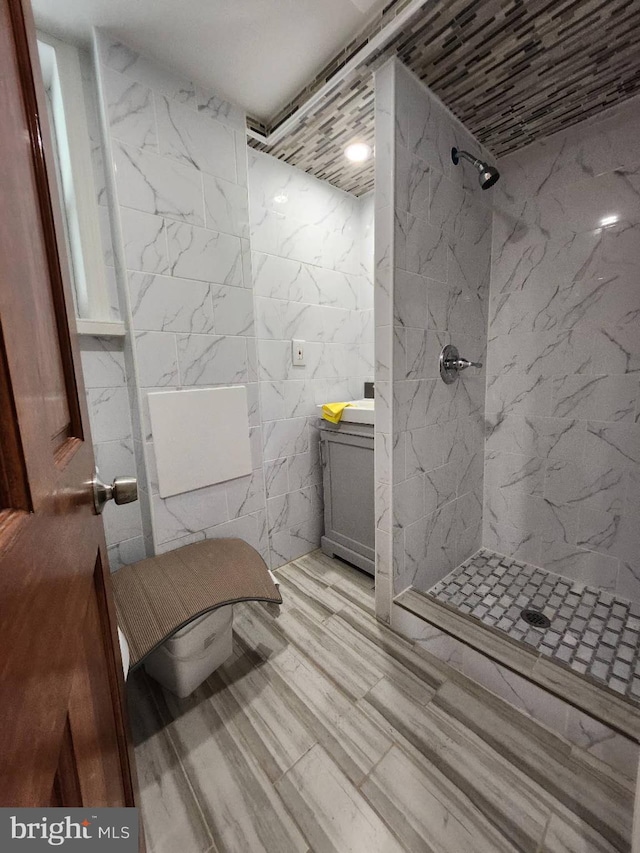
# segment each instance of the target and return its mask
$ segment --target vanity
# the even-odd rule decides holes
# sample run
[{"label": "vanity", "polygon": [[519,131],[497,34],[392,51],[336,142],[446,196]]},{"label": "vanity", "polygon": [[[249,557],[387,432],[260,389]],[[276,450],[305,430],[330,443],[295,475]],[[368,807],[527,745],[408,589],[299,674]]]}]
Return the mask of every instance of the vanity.
[{"label": "vanity", "polygon": [[325,532],[321,540],[321,549],[326,555],[339,557],[373,575],[375,570],[374,458],[374,400],[369,399],[356,401],[344,411],[341,421],[336,425],[320,419],[320,451],[323,476]]}]

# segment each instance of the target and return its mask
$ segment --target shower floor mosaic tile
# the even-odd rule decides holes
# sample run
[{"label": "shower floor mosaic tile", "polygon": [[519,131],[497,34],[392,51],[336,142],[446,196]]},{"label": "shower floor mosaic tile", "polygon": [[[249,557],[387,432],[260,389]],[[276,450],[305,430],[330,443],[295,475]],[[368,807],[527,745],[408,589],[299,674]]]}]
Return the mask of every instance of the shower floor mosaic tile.
[{"label": "shower floor mosaic tile", "polygon": [[[520,641],[552,659],[636,702],[640,702],[640,604],[621,599],[597,588],[588,586],[519,561],[483,549],[467,560],[428,591],[428,595]],[[521,616],[523,609],[537,610],[546,615],[552,624],[547,629],[530,626]]]}]

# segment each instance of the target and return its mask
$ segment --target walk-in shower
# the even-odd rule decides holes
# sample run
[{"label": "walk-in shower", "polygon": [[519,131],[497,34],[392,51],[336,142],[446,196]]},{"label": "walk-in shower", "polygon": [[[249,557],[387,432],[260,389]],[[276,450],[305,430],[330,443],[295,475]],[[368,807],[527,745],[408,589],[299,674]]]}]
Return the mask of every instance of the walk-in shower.
[{"label": "walk-in shower", "polygon": [[500,176],[499,171],[494,167],[466,152],[453,146],[451,153],[452,160],[455,165],[458,165],[461,158],[465,159],[478,169],[479,175],[479,182],[482,189],[487,189],[495,184],[498,180]]},{"label": "walk-in shower", "polygon": [[[633,170],[632,142],[638,105],[563,131],[558,139],[536,141],[522,150],[489,154],[409,71],[396,63],[376,73],[376,345],[385,357],[376,364],[376,606],[379,614],[418,645],[524,711],[577,748],[585,748],[635,782],[638,758],[640,691],[640,467],[639,388],[631,360],[640,358],[640,297],[633,285],[639,263],[640,214],[627,192],[620,169]],[[624,140],[625,147],[603,146],[602,139]]]}]

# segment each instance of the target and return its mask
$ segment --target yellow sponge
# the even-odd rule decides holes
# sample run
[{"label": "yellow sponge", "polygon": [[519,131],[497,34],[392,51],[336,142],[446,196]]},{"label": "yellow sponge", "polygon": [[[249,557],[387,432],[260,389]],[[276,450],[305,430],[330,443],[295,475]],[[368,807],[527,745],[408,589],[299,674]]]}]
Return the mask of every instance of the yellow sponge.
[{"label": "yellow sponge", "polygon": [[334,403],[324,404],[322,407],[322,417],[328,421],[335,424],[339,423],[342,417],[344,409],[352,405],[351,403],[342,402],[340,403]]}]

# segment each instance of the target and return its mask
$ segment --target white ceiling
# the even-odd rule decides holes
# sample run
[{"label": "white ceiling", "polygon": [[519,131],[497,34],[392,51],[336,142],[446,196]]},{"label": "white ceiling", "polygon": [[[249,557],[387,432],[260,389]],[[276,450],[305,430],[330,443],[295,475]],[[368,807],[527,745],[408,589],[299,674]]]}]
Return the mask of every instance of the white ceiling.
[{"label": "white ceiling", "polygon": [[307,84],[338,51],[386,4],[387,0],[31,0],[38,28],[63,39],[88,44],[92,26],[102,26],[135,49],[174,68],[184,75],[244,107],[252,116],[267,121]]}]

